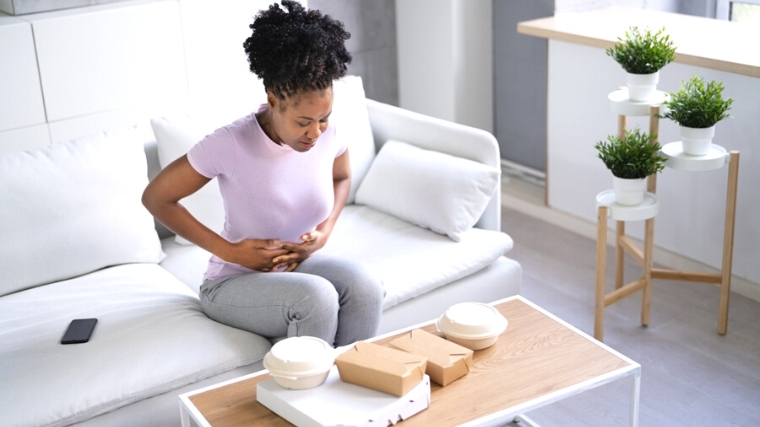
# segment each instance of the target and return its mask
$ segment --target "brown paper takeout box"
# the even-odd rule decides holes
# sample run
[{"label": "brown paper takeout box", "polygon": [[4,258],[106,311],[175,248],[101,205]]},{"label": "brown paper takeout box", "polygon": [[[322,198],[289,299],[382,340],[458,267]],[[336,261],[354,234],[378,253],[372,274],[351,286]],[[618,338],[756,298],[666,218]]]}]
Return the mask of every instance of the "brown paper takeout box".
[{"label": "brown paper takeout box", "polygon": [[342,381],[355,384],[401,397],[421,382],[425,373],[427,358],[421,355],[409,353],[392,348],[366,342],[358,341],[355,346],[337,357],[335,361]]},{"label": "brown paper takeout box", "polygon": [[445,386],[468,373],[472,364],[473,354],[472,350],[420,329],[415,329],[388,343],[394,347],[407,352],[424,356],[428,358],[426,372],[432,381],[440,385]]}]

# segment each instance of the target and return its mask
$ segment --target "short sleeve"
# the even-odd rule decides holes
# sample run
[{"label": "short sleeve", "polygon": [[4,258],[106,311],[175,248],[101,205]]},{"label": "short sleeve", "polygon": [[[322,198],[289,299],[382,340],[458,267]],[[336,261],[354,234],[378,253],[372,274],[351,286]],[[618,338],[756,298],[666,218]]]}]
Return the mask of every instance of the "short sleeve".
[{"label": "short sleeve", "polygon": [[187,154],[188,160],[193,168],[199,173],[207,178],[211,179],[219,175],[225,174],[230,175],[234,164],[235,152],[235,143],[234,139],[229,131],[226,127],[222,127],[204,138],[190,149]]},{"label": "short sleeve", "polygon": [[336,153],[335,158],[337,158],[344,154],[348,148],[348,140],[345,138],[341,138],[339,133],[339,129],[336,125],[331,124],[333,135],[333,139],[336,143],[337,155]]}]

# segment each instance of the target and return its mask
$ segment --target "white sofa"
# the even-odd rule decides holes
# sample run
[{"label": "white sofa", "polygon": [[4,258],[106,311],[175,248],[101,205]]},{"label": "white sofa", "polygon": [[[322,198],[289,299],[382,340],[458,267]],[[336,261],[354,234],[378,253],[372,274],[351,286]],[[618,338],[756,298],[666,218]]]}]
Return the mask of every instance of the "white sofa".
[{"label": "white sofa", "polygon": [[[209,254],[193,245],[182,244],[162,226],[156,226],[138,200],[143,187],[161,166],[162,140],[145,143],[130,132],[120,130],[23,152],[0,154],[0,236],[4,237],[0,255],[0,421],[3,426],[179,426],[178,394],[261,369],[261,360],[272,344],[265,338],[211,321],[200,310],[197,293]],[[491,301],[520,293],[521,265],[504,256],[514,242],[500,230],[500,198],[497,184],[480,211],[467,187],[444,187],[444,200],[434,198],[436,185],[448,185],[450,179],[469,186],[468,174],[499,169],[497,141],[489,133],[365,99],[355,89],[353,103],[341,105],[337,89],[335,121],[361,134],[357,121],[366,118],[372,134],[350,145],[355,183],[351,195],[353,203],[347,205],[324,251],[362,261],[383,280],[387,293],[380,333],[436,318],[452,303],[463,301]],[[100,319],[91,341],[85,344],[61,345],[59,340],[71,319],[90,317]],[[463,211],[477,215],[474,228],[464,224],[454,238],[417,225]],[[386,157],[383,168],[379,167],[383,146],[391,139],[422,148],[414,162],[396,166],[399,159]],[[472,172],[437,169],[439,160],[461,161],[488,166]],[[394,177],[408,179],[391,196],[375,193],[392,184]],[[420,180],[412,179],[416,163],[428,168]],[[363,180],[374,175],[375,189],[361,189]],[[433,151],[448,155],[424,166]]]}]

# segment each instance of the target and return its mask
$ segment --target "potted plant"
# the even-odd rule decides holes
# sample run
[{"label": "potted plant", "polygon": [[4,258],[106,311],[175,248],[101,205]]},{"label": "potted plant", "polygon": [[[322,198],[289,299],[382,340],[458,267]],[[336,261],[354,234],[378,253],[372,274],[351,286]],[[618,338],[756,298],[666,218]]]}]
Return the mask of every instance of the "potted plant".
[{"label": "potted plant", "polygon": [[675,48],[669,36],[664,33],[664,27],[655,33],[649,30],[641,31],[635,26],[631,26],[623,38],[618,37],[618,43],[613,47],[605,50],[606,54],[614,59],[627,73],[627,83],[630,101],[648,101],[655,91],[659,78],[659,70],[675,59]]},{"label": "potted plant", "polygon": [[646,188],[646,182],[645,178],[663,170],[666,159],[659,155],[660,145],[656,140],[656,135],[651,136],[637,129],[627,129],[623,137],[613,135],[607,136],[607,142],[601,140],[595,144],[599,157],[613,174],[613,187],[617,204],[624,205],[639,205],[643,200]]},{"label": "potted plant", "polygon": [[669,94],[671,98],[664,102],[663,106],[667,108],[666,113],[657,117],[671,119],[680,126],[680,131],[684,153],[697,156],[708,154],[713,139],[717,122],[729,117],[728,112],[733,102],[732,98],[724,99],[722,95],[723,87],[722,82],[712,81],[706,84],[701,77],[694,75],[687,81],[682,81],[682,86],[677,92]]}]

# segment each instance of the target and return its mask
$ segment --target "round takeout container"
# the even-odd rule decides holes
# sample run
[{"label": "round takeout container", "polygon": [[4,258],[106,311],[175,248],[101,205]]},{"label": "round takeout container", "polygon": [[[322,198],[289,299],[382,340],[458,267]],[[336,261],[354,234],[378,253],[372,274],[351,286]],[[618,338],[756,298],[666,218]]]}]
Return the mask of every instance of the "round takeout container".
[{"label": "round takeout container", "polygon": [[490,305],[472,302],[454,304],[437,320],[436,325],[439,331],[445,334],[447,339],[472,350],[479,350],[492,346],[496,341],[499,335],[506,329],[508,321],[499,311]]},{"label": "round takeout container", "polygon": [[315,337],[302,336],[304,337],[293,337],[277,342],[264,357],[263,364],[278,384],[285,388],[301,390],[319,386],[324,383],[334,363],[335,355],[334,349],[325,341]]}]

